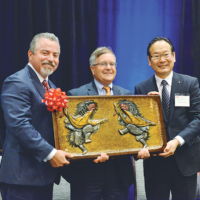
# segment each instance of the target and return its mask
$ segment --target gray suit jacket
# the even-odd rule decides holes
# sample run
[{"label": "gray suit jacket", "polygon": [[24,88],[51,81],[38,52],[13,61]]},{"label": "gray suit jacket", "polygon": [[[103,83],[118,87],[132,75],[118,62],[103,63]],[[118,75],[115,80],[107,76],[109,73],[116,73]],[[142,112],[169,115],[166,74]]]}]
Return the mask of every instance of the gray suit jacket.
[{"label": "gray suit jacket", "polygon": [[[111,157],[107,162],[103,163],[99,163],[97,164],[90,160],[86,161],[73,162],[68,166],[64,167],[62,170],[62,175],[67,181],[72,182],[82,182],[89,177],[92,179],[92,177],[100,176],[101,178],[102,174],[101,173],[106,165],[107,165],[111,162],[115,162],[117,164],[115,165],[114,165],[118,171],[122,181],[124,188],[128,188],[134,181],[134,176],[130,156],[124,156],[122,157],[118,157],[113,160]],[[68,91],[67,95],[72,96],[81,96],[94,95],[98,95],[97,89],[95,83],[94,85],[94,81],[93,81],[88,84],[82,86],[78,88]],[[113,84],[113,89],[114,95],[132,95],[133,93],[121,87],[114,85]]]}]

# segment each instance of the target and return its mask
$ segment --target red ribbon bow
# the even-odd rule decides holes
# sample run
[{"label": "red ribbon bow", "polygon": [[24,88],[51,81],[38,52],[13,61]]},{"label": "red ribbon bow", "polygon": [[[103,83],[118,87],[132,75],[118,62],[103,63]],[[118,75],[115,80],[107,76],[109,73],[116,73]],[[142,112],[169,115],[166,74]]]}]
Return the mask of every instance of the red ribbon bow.
[{"label": "red ribbon bow", "polygon": [[60,88],[54,89],[55,88],[51,88],[48,92],[47,89],[45,95],[44,93],[44,98],[46,99],[42,99],[42,102],[46,104],[47,106],[47,110],[51,111],[52,112],[56,110],[58,111],[62,111],[63,109],[67,107],[68,98],[65,92],[62,92]]}]

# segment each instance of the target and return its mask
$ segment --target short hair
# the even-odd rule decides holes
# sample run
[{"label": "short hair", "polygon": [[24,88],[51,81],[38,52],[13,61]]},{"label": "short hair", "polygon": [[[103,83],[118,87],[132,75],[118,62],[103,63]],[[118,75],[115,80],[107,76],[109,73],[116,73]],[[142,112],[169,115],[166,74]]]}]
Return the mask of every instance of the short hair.
[{"label": "short hair", "polygon": [[116,60],[115,54],[114,53],[110,47],[100,47],[96,49],[91,55],[89,61],[90,66],[94,65],[95,64],[95,60],[100,56],[107,53],[110,53],[114,55],[115,59]]},{"label": "short hair", "polygon": [[45,33],[41,33],[34,36],[30,44],[30,46],[29,50],[34,54],[36,50],[38,47],[38,41],[42,38],[44,38],[57,42],[59,46],[59,52],[60,50],[60,45],[59,40],[53,33],[49,33],[47,32]]},{"label": "short hair", "polygon": [[147,48],[147,56],[150,56],[150,48],[154,43],[158,41],[162,41],[162,40],[166,42],[170,45],[172,53],[173,51],[174,53],[174,49],[175,50],[173,45],[171,41],[167,38],[163,37],[155,37],[149,44]]}]

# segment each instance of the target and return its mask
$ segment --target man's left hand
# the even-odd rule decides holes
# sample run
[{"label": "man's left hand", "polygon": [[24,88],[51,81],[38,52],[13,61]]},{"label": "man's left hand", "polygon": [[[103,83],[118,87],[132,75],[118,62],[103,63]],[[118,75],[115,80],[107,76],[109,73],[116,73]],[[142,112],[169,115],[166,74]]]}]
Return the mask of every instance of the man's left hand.
[{"label": "man's left hand", "polygon": [[178,139],[174,139],[168,142],[166,147],[165,148],[163,153],[157,154],[160,156],[164,157],[168,157],[172,155],[174,155],[174,153],[179,144],[179,143]]},{"label": "man's left hand", "polygon": [[140,159],[146,159],[150,157],[150,153],[149,153],[148,149],[144,148],[142,149],[138,152],[137,158]]},{"label": "man's left hand", "polygon": [[101,153],[101,155],[97,157],[98,158],[92,161],[96,163],[102,162],[106,162],[105,161],[109,160],[109,156],[105,153]]}]

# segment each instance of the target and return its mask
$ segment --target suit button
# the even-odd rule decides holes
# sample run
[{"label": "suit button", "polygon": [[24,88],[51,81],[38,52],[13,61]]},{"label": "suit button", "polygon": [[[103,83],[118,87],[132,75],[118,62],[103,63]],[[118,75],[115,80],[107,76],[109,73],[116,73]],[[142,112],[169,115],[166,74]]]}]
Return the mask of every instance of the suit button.
[{"label": "suit button", "polygon": [[170,126],[168,129],[169,130],[171,130]]}]

